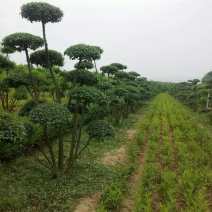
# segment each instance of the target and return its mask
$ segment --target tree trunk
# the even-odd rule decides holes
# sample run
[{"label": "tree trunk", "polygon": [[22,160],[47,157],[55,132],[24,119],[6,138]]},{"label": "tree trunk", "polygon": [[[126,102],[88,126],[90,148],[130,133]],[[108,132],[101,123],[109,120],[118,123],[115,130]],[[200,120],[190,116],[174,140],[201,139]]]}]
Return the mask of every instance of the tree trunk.
[{"label": "tree trunk", "polygon": [[27,47],[25,47],[25,51],[27,62],[29,72],[30,80],[31,81],[34,93],[34,96],[32,93],[33,99],[36,105],[38,105],[38,97],[37,88],[32,75],[32,72],[30,63],[28,51]]},{"label": "tree trunk", "polygon": [[70,173],[72,167],[74,163],[74,151],[76,147],[77,135],[78,132],[77,127],[77,119],[79,106],[79,102],[77,99],[75,107],[75,111],[73,121],[73,123],[74,127],[73,125],[72,138],[70,152],[69,156],[68,161],[65,172],[66,174]]},{"label": "tree trunk", "polygon": [[96,61],[94,59],[94,64],[96,72],[97,74],[98,72],[96,64]]},{"label": "tree trunk", "polygon": [[44,41],[45,45],[46,58],[46,62],[50,72],[52,79],[54,85],[56,90],[56,96],[58,103],[61,103],[60,89],[58,83],[56,79],[50,63],[49,58],[49,54],[48,45],[46,37],[45,27],[45,23],[42,22],[43,36]]},{"label": "tree trunk", "polygon": [[57,167],[54,153],[51,142],[49,140],[47,129],[46,125],[43,130],[45,138],[46,143],[49,149],[50,154],[52,162],[53,169],[54,169],[57,174]]},{"label": "tree trunk", "polygon": [[[75,88],[77,81],[78,75],[78,71],[82,60],[79,60],[79,64],[78,64],[76,72],[76,77],[75,75],[74,80],[72,84],[71,89]],[[69,109],[71,104],[72,98],[69,96],[67,108]]]},{"label": "tree trunk", "polygon": [[58,167],[59,171],[63,171],[64,165],[64,156],[63,141],[63,132],[61,127],[60,125],[58,132],[59,130],[59,146],[58,161]]}]

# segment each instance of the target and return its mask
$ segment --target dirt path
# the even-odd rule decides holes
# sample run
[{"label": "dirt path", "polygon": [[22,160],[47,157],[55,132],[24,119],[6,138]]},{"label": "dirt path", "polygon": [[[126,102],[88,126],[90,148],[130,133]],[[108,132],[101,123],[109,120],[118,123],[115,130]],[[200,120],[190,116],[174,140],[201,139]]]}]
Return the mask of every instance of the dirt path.
[{"label": "dirt path", "polygon": [[128,158],[126,148],[127,143],[132,142],[132,139],[133,141],[137,132],[137,129],[130,129],[126,131],[126,133],[127,141],[125,145],[124,145],[119,148],[113,150],[109,152],[106,152],[101,159],[101,163],[105,165],[111,165],[115,166],[121,164],[123,164]]},{"label": "dirt path", "polygon": [[[135,193],[137,190],[137,186],[140,181],[141,174],[143,170],[144,166],[146,162],[146,151],[149,145],[149,138],[151,125],[147,132],[146,137],[146,141],[139,154],[138,158],[136,162],[136,167],[134,172],[130,178],[126,186],[127,193],[124,200],[123,199],[123,204],[120,210],[120,212],[132,212],[135,207],[134,197]],[[135,136],[131,138],[135,140]]]},{"label": "dirt path", "polygon": [[[138,125],[140,122],[142,118],[139,116],[138,118],[138,122],[136,123],[135,124],[132,129],[128,129],[123,136],[126,137],[127,140],[125,145],[121,146],[121,147],[105,153],[101,159],[100,162],[105,165],[110,165],[115,166],[121,164],[122,164],[128,159],[126,147],[127,143],[132,142],[136,139],[135,138],[137,131]],[[95,212],[98,205],[101,201],[101,194],[99,193],[95,193],[94,195],[90,197],[86,197],[81,199],[79,204],[74,211],[75,212]]]}]

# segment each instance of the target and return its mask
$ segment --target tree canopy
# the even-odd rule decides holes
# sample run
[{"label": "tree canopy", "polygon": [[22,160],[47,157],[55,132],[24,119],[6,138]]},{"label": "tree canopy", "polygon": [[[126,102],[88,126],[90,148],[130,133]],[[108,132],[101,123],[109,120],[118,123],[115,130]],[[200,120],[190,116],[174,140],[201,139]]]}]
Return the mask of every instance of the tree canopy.
[{"label": "tree canopy", "polygon": [[0,54],[0,68],[5,69],[13,69],[15,67],[15,63],[11,61],[6,57],[5,56]]},{"label": "tree canopy", "polygon": [[27,49],[28,48],[32,50],[36,50],[38,48],[43,46],[44,45],[44,41],[41,37],[33,35],[28,33],[24,33],[18,32],[19,33],[14,33],[7,36],[3,39],[2,44],[4,46],[5,46],[9,47],[15,51],[19,51],[20,52]]},{"label": "tree canopy", "polygon": [[[46,57],[46,53],[45,50],[39,50],[37,51],[36,51],[30,54],[30,61],[32,64],[39,65],[43,67],[48,68]],[[63,66],[64,64],[64,58],[61,53],[58,52],[54,50],[49,50],[49,61],[52,67],[53,66]]]},{"label": "tree canopy", "polygon": [[43,2],[33,2],[25,4],[21,7],[21,14],[22,18],[24,18],[30,21],[31,22],[41,22],[45,24],[51,22],[49,23],[54,23],[59,22],[62,20],[63,16],[63,12],[59,8],[47,3]]}]

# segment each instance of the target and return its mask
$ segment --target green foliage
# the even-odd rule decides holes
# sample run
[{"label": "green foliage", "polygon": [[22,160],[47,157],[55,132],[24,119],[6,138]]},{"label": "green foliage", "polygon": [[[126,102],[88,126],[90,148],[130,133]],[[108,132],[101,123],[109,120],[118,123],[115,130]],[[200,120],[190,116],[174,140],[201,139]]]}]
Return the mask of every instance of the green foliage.
[{"label": "green foliage", "polygon": [[108,66],[102,66],[100,69],[102,72],[108,74],[108,76],[110,75],[114,75],[117,71],[118,73],[118,68],[114,66],[110,65],[106,65]]},{"label": "green foliage", "polygon": [[117,171],[115,178],[112,181],[109,186],[104,187],[102,194],[102,203],[100,207],[100,209],[105,209],[108,211],[119,211],[122,204],[124,198],[124,194],[126,183],[130,175],[134,169],[134,168],[130,163],[129,165],[122,167],[118,168]]},{"label": "green foliage", "polygon": [[61,73],[61,74],[66,80],[67,81],[71,82],[73,83],[75,79],[77,84],[78,83],[80,86],[85,85],[89,86],[93,86],[97,84],[98,80],[97,76],[93,73],[90,72],[86,70],[80,69],[81,70],[66,71]]},{"label": "green foliage", "polygon": [[[32,100],[31,100],[27,102],[23,105],[22,106],[18,113],[19,116],[24,117],[22,116],[27,116],[28,117],[30,112],[36,105],[36,103]],[[39,103],[43,103],[45,102],[40,100]]]},{"label": "green foliage", "polygon": [[118,68],[118,70],[122,70],[123,72],[123,69],[127,69],[127,66],[124,65],[119,63],[111,63],[113,64],[109,64]]},{"label": "green foliage", "polygon": [[211,110],[208,114],[208,117],[210,121],[211,124],[212,122],[212,112]]},{"label": "green foliage", "polygon": [[26,131],[24,125],[21,121],[19,121],[12,117],[9,113],[1,111],[0,112],[0,159],[10,157],[21,152],[21,144],[24,143],[24,140],[26,136]]},{"label": "green foliage", "polygon": [[54,23],[62,21],[63,13],[59,8],[44,2],[32,2],[30,3],[24,4],[21,8],[21,14],[22,18],[24,18],[30,21],[31,22],[41,22],[45,24],[51,22],[49,23]]},{"label": "green foliage", "polygon": [[79,44],[72,46],[66,49],[64,53],[66,55],[72,60],[78,59],[80,61],[84,60],[91,61],[98,57],[100,54],[99,50],[96,48],[92,48],[94,47],[89,45],[83,44]]},{"label": "green foliage", "polygon": [[93,54],[92,59],[95,60],[99,60],[101,58],[101,54],[104,52],[103,49],[98,46],[92,46],[93,50]]},{"label": "green foliage", "polygon": [[[48,66],[46,58],[46,51],[44,50],[39,50],[30,54],[30,62],[38,66],[39,65],[45,68],[48,68]],[[49,61],[51,66],[63,66],[64,64],[64,58],[61,53],[58,52],[54,50],[49,50]]]},{"label": "green foliage", "polygon": [[12,34],[7,36],[3,39],[2,44],[4,46],[5,46],[9,47],[15,51],[19,51],[20,52],[25,50],[28,48],[32,50],[35,50],[40,47],[44,45],[44,43],[43,39],[38,36],[33,35],[28,33],[14,33]]},{"label": "green foliage", "polygon": [[108,82],[104,82],[100,81],[97,86],[101,91],[104,91],[109,90],[113,88],[113,85],[112,84]]},{"label": "green foliage", "polygon": [[14,51],[11,47],[5,46],[4,46],[0,49],[1,53],[8,55],[9,54],[15,53],[14,52]]},{"label": "green foliage", "polygon": [[20,86],[16,89],[15,90],[15,91],[13,95],[13,99],[14,98],[17,100],[27,100],[28,96],[27,93],[28,95],[26,88],[24,86]]},{"label": "green foliage", "polygon": [[119,79],[122,79],[123,80],[127,78],[128,74],[127,72],[122,71],[118,71],[115,73],[115,77]]},{"label": "green foliage", "polygon": [[77,87],[79,88],[75,88],[70,91],[70,94],[71,98],[84,104],[88,104],[92,102],[92,98],[93,94],[92,90],[86,87]]},{"label": "green foliage", "polygon": [[31,110],[29,116],[29,120],[36,124],[39,124],[43,126],[54,126],[56,127],[69,122],[70,117],[70,113],[67,108],[66,108],[62,105],[58,103],[52,102],[47,102],[39,105]]},{"label": "green foliage", "polygon": [[127,73],[136,77],[139,77],[141,75],[139,73],[132,71]]},{"label": "green foliage", "polygon": [[110,211],[118,211],[119,208],[124,198],[123,191],[122,193],[122,188],[124,187],[123,183],[125,183],[122,181],[116,181],[118,182],[113,182],[109,187],[105,187],[105,189],[103,191],[103,195],[102,195],[103,200],[104,208],[106,208]]},{"label": "green foliage", "polygon": [[87,127],[86,131],[89,136],[92,140],[92,138],[103,140],[101,139],[109,139],[114,138],[115,134],[113,127],[109,125],[109,124],[102,120],[94,120],[96,121],[92,121]]},{"label": "green foliage", "polygon": [[85,60],[81,61],[80,65],[79,66],[79,62],[74,65],[74,68],[79,69],[92,69],[94,67],[92,63],[86,60]]},{"label": "green foliage", "polygon": [[12,87],[16,88],[23,85],[25,86],[29,86],[30,84],[29,74],[27,73],[22,72],[24,73],[22,73],[14,71],[14,72],[9,73],[7,78],[6,80],[9,86]]},{"label": "green foliage", "polygon": [[0,68],[3,69],[7,69],[5,70],[12,69],[15,67],[15,63],[11,61],[6,57],[0,54]]}]

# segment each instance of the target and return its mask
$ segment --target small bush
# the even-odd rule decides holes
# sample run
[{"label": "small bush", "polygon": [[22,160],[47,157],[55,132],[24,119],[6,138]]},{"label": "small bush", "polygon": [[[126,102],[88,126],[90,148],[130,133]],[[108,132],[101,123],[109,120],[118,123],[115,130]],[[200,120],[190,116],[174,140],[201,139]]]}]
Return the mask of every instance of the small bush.
[{"label": "small bush", "polygon": [[0,159],[7,158],[20,153],[22,149],[22,145],[24,144],[26,136],[26,130],[23,122],[19,121],[12,117],[9,113],[5,112],[0,112]]}]

